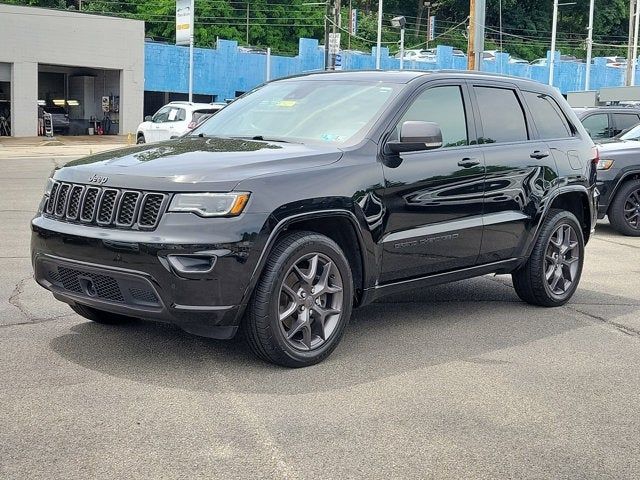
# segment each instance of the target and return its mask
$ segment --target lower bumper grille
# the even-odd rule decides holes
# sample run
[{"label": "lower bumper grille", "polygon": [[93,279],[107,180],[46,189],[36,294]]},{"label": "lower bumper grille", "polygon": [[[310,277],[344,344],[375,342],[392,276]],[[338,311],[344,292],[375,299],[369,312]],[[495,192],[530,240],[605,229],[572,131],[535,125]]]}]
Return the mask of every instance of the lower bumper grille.
[{"label": "lower bumper grille", "polygon": [[53,286],[56,290],[78,297],[84,297],[88,299],[118,304],[125,306],[154,308],[162,308],[162,303],[155,290],[147,280],[131,274],[122,274],[118,272],[105,272],[92,268],[84,268],[80,266],[63,265],[49,259],[45,259],[40,261],[37,275]]}]

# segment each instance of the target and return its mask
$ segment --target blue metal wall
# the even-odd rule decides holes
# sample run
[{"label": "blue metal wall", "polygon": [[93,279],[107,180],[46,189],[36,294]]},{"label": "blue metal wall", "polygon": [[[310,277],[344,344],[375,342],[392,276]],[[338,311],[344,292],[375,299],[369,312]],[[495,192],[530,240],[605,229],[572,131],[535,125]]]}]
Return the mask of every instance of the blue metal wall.
[{"label": "blue metal wall", "polygon": [[[239,52],[235,41],[219,40],[216,49],[195,48],[194,53],[194,94],[216,95],[218,101],[234,97],[236,92],[248,91],[266,80],[266,55]],[[145,43],[145,91],[186,93],[188,89],[188,48],[158,43]],[[299,42],[299,54],[294,57],[271,56],[271,79],[306,72],[317,71],[323,68],[324,54],[317,40],[301,38]],[[486,71],[529,78],[546,83],[548,79],[548,67],[509,63],[509,54],[503,53],[494,61],[484,61],[482,69]],[[560,61],[560,53],[556,52],[554,83],[563,93],[584,89],[585,64]],[[591,70],[591,89],[624,85],[624,68],[607,67],[605,58],[596,58]],[[438,46],[436,63],[405,62],[404,69],[432,70],[437,69],[466,69],[466,57],[453,56],[453,47]],[[370,55],[343,53],[343,69],[375,69],[375,47]],[[399,69],[399,60],[388,56],[388,49],[382,48],[382,69]]]}]

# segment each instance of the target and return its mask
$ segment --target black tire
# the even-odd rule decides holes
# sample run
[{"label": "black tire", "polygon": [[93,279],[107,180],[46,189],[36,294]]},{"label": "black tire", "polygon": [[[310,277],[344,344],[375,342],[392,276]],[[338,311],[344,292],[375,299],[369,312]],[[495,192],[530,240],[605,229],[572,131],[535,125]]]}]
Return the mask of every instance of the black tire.
[{"label": "black tire", "polygon": [[[608,218],[613,228],[618,232],[627,236],[640,236],[640,212],[637,208],[636,202],[640,202],[640,179],[635,179],[624,183],[616,194],[608,209]],[[627,212],[627,215],[632,214],[636,214],[632,221],[637,223],[633,226],[625,216],[625,207],[630,208],[636,205],[636,211]]]},{"label": "black tire", "polygon": [[136,144],[145,144],[146,142],[145,138],[143,134],[137,136]]},{"label": "black tire", "polygon": [[[571,212],[555,209],[551,209],[543,223],[540,232],[530,256],[526,263],[512,274],[513,284],[517,295],[524,301],[530,304],[548,307],[555,307],[563,305],[572,297],[578,287],[583,266],[585,242],[581,226],[576,217]],[[569,227],[573,230],[577,244],[571,251],[577,250],[577,256],[575,260],[577,267],[571,277],[570,284],[563,293],[554,292],[549,282],[553,282],[553,278],[547,279],[546,275],[555,268],[559,268],[565,275],[565,264],[558,259],[554,267],[553,260],[549,260],[549,250],[552,246],[551,242],[552,238],[561,226]],[[575,258],[570,258],[566,260],[571,262]]]},{"label": "black tire", "polygon": [[[298,368],[315,364],[325,359],[335,349],[342,337],[351,314],[353,301],[353,283],[351,270],[348,261],[339,246],[328,237],[312,232],[293,232],[280,239],[271,252],[263,272],[257,284],[243,321],[244,335],[250,348],[254,354],[265,361],[288,367]],[[305,310],[304,304],[299,303],[291,296],[293,312],[289,317],[293,323],[286,332],[285,320],[281,320],[282,308],[288,310],[287,306],[282,304],[285,282],[291,282],[291,278],[297,278],[295,267],[306,261],[308,261],[310,277],[318,278],[323,276],[326,268],[336,273],[331,274],[332,282],[338,277],[340,284],[339,298],[332,298],[332,309],[337,306],[333,302],[338,302],[341,313],[332,315],[332,333],[326,334],[325,325],[329,323],[326,316],[319,322],[316,310],[323,303],[335,294],[329,293],[322,300],[310,294],[304,301],[298,296],[300,302],[310,302],[313,296],[318,307],[312,302],[307,307],[308,339],[312,336],[313,329],[321,328],[322,334],[313,338],[321,344],[314,348],[309,340],[307,351],[295,347],[296,341],[303,347],[305,340],[295,340],[296,336],[286,338],[295,330],[292,317],[296,316],[296,325],[303,323],[301,310]],[[322,272],[315,276],[311,272],[318,272],[319,261],[326,262],[322,266]],[[296,291],[300,292],[307,286],[300,280]],[[311,259],[316,256],[316,268],[311,268]],[[306,329],[301,329],[300,334],[305,338]],[[313,286],[309,292],[315,292]]]},{"label": "black tire", "polygon": [[73,304],[75,305],[70,305],[72,310],[82,317],[100,324],[117,325],[129,323],[135,320],[134,318],[122,315],[107,312],[79,304]]}]

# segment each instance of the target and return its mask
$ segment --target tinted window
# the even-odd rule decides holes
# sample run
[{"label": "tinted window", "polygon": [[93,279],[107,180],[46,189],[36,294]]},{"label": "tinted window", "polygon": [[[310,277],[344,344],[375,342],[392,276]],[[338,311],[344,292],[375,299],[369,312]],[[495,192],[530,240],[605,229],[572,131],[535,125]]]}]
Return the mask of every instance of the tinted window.
[{"label": "tinted window", "polygon": [[541,94],[532,92],[524,92],[524,97],[533,117],[533,120],[542,139],[547,139],[562,138],[571,136],[571,130],[567,121],[559,106],[553,98],[545,94]]},{"label": "tinted window", "polygon": [[160,123],[178,121],[185,120],[186,117],[186,113],[184,109],[173,106],[165,106],[158,111],[153,117],[153,122]]},{"label": "tinted window", "polygon": [[420,94],[401,119],[396,130],[396,138],[398,138],[402,123],[406,121],[424,121],[437,123],[441,128],[443,140],[443,147],[450,147],[464,145],[469,145],[465,111],[460,86],[444,86],[431,88]]},{"label": "tinted window", "polygon": [[484,134],[479,143],[496,143],[526,141],[528,137],[525,117],[522,108],[514,90],[501,88],[487,87],[474,87],[479,108],[482,126]]},{"label": "tinted window", "polygon": [[615,125],[615,130],[614,134],[616,135],[624,130],[630,128],[635,125],[640,121],[637,114],[628,114],[614,113],[613,118]]},{"label": "tinted window", "polygon": [[587,117],[582,120],[583,125],[592,139],[605,138],[610,137],[609,133],[608,114],[595,114]]}]

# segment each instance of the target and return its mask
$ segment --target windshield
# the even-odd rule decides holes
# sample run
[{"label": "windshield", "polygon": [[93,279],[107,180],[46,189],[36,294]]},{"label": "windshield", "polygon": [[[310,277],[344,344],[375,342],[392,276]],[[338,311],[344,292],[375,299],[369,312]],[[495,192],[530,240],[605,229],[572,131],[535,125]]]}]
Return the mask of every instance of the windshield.
[{"label": "windshield", "polygon": [[379,82],[364,82],[328,80],[289,80],[268,84],[230,104],[192,131],[191,135],[238,137],[306,143],[329,143],[341,146],[355,143],[361,140],[379,116],[387,103],[398,93],[402,85]]},{"label": "windshield", "polygon": [[637,125],[618,135],[617,138],[621,139],[622,140],[639,140],[640,138],[640,124]]}]

